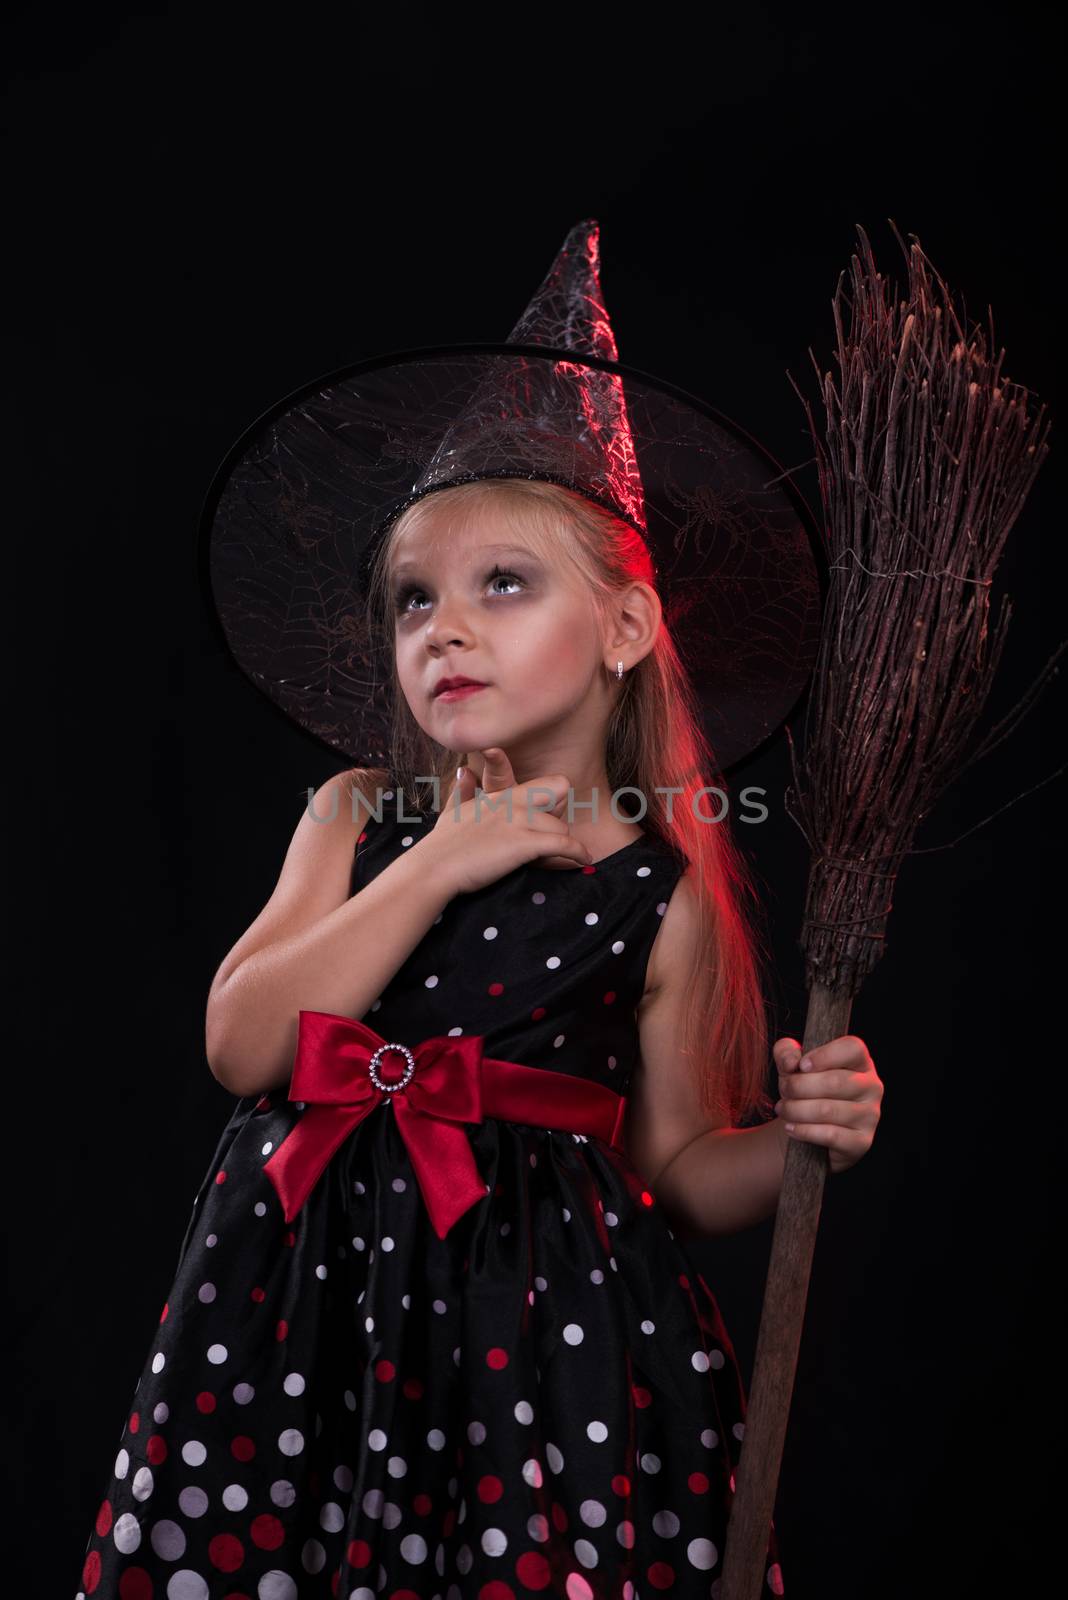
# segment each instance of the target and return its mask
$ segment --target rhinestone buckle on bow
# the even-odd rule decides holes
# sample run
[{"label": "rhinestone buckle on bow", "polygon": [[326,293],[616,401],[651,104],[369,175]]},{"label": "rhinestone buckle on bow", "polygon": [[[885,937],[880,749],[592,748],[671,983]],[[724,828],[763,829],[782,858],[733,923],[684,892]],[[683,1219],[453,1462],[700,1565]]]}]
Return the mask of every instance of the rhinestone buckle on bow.
[{"label": "rhinestone buckle on bow", "polygon": [[[381,1091],[391,1095],[402,1089],[409,1083],[415,1072],[416,1062],[413,1052],[406,1046],[398,1042],[391,1042],[378,1047],[369,1059],[368,1071],[371,1082]],[[386,1052],[393,1050],[402,1052],[407,1060],[407,1066],[404,1076],[395,1082],[384,1082],[378,1075],[376,1069],[378,1061]]]}]

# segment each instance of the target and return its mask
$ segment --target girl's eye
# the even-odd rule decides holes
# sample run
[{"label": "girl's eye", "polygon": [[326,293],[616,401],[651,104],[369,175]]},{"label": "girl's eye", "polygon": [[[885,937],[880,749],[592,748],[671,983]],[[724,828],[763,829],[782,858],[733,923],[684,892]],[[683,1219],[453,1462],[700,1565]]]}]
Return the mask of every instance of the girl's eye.
[{"label": "girl's eye", "polygon": [[[394,603],[396,611],[403,612],[408,611],[408,603],[413,596],[426,594],[417,584],[409,582],[395,590]],[[484,582],[488,583],[497,579],[506,579],[525,587],[525,580],[517,574],[495,566],[485,577]],[[414,611],[407,614],[418,614]]]}]

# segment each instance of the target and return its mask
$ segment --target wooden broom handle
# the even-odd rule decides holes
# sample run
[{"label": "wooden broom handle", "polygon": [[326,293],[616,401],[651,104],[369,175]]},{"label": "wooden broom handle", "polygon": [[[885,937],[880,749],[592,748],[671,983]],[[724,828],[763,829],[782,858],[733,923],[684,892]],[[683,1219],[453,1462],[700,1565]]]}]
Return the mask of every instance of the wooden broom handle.
[{"label": "wooden broom handle", "polygon": [[[789,1139],[778,1204],[741,1451],[729,1517],[720,1600],[762,1600],[769,1538],[808,1290],[809,1279],[827,1172],[827,1151],[823,1146]],[[806,1052],[848,1031],[852,994],[812,984],[802,1045]]]}]

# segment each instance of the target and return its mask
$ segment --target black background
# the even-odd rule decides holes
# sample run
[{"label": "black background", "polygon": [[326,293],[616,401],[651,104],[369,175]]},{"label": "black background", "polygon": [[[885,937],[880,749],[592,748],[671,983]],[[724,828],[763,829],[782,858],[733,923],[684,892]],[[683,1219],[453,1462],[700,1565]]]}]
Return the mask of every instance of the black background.
[{"label": "black background", "polygon": [[[6,603],[10,988],[5,1137],[8,1356],[3,1381],[7,1593],[69,1599],[200,1179],[233,1104],[203,1057],[203,1006],[214,969],[269,896],[308,790],[342,765],[259,696],[219,645],[198,580],[195,525],[213,472],[238,435],[279,397],[320,374],[393,348],[506,336],[577,219],[600,221],[603,287],[623,360],[698,394],[754,432],[819,502],[803,412],[786,372],[814,394],[809,347],[830,363],[832,291],[864,225],[884,271],[904,279],[888,218],[916,236],[980,322],[991,304],[1008,374],[1049,404],[1053,451],[1013,533],[998,578],[1016,611],[988,722],[1014,705],[1062,637],[1064,463],[1058,439],[1062,270],[1050,153],[1062,92],[1050,12],[1010,7],[991,29],[972,9],[774,12],[757,4],[743,13],[663,7],[635,17],[602,9],[174,8],[9,13],[4,35],[8,294]],[[1063,741],[1063,674],[1014,737],[942,798],[897,881],[887,952],[852,1012],[886,1085],[883,1120],[870,1155],[827,1185],[776,1509],[786,1591],[791,1600],[1044,1593],[1059,1569],[1062,1338],[1056,1295],[1062,1264],[1061,818]],[[769,821],[742,834],[776,935],[773,1035],[802,1033],[806,992],[796,940],[807,868],[804,840],[781,806],[789,762],[783,737],[733,778],[768,788]],[[720,1301],[749,1380],[772,1224],[691,1249]]]}]

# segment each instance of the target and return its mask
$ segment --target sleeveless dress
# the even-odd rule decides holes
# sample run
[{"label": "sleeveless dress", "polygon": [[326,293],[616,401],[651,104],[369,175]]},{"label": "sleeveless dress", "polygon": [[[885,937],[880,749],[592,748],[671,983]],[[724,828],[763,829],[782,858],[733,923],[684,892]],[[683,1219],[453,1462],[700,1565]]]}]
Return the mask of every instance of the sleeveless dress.
[{"label": "sleeveless dress", "polygon": [[[286,1087],[238,1101],[195,1199],[173,1282],[132,1400],[83,1562],[78,1600],[510,1600],[539,1595],[585,1600],[648,1600],[659,1594],[715,1600],[747,1405],[739,1369],[716,1302],[625,1153],[599,1138],[496,1119],[463,1125],[487,1192],[438,1238],[389,1105],[377,1105],[340,1146],[291,1224],[263,1165],[302,1116]],[[686,863],[671,845],[647,832],[591,867],[563,870],[529,862],[486,887],[454,898],[361,1020],[386,1040],[413,1044],[436,1035],[482,1034],[486,1056],[585,1077],[624,1094],[640,1048],[635,1014],[659,923]],[[352,892],[370,883],[434,824],[389,790],[357,841]],[[772,1525],[761,1593],[785,1593]]]}]

